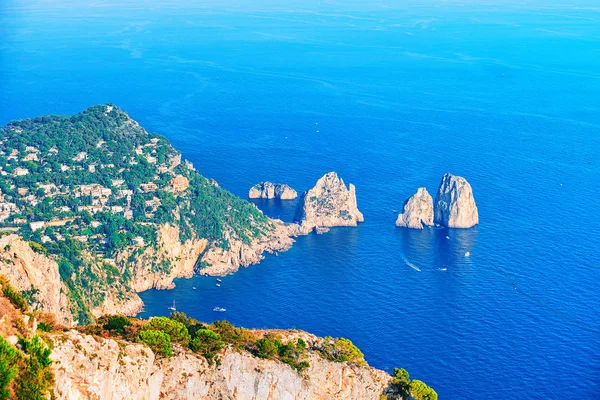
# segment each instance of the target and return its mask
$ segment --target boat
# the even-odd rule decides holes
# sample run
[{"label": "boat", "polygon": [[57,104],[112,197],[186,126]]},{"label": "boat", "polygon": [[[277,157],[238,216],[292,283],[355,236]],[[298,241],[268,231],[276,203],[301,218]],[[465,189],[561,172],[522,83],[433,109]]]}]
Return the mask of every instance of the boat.
[{"label": "boat", "polygon": [[174,301],[173,299],[173,305],[167,308],[170,310],[175,311],[176,311],[175,299]]},{"label": "boat", "polygon": [[395,209],[391,211],[395,214],[397,214],[397,210],[396,211]]},{"label": "boat", "polygon": [[447,268],[445,267],[441,268],[438,269],[441,271],[447,271]]},{"label": "boat", "polygon": [[193,287],[193,290],[196,290],[196,287]]},{"label": "boat", "polygon": [[219,287],[222,285],[219,283],[217,283],[216,286]]},{"label": "boat", "polygon": [[219,278],[218,278],[215,280],[219,283],[220,283],[223,281]]},{"label": "boat", "polygon": [[226,312],[226,309],[224,308],[218,307],[216,307],[212,310],[215,312]]},{"label": "boat", "polygon": [[470,257],[471,253],[470,252],[466,252],[465,255],[465,257]]}]

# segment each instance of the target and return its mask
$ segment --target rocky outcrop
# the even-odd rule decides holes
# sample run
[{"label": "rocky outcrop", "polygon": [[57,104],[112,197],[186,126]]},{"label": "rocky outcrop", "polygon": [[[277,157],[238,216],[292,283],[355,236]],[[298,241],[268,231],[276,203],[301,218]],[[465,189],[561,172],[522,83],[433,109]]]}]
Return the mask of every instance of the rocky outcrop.
[{"label": "rocky outcrop", "polygon": [[328,361],[311,351],[305,356],[311,366],[301,375],[288,365],[279,361],[260,359],[244,351],[239,352],[228,348],[219,355],[221,363],[209,365],[206,360],[187,351],[179,350],[171,359],[159,358],[148,348],[141,344],[119,343],[113,340],[94,337],[74,331],[53,335],[54,347],[52,355],[56,385],[55,398],[72,400],[83,399],[115,400],[126,399],[254,399],[378,399],[390,383],[391,376],[383,371],[351,364]]},{"label": "rocky outcrop", "polygon": [[357,204],[355,187],[351,183],[347,189],[343,180],[334,172],[330,172],[319,179],[314,187],[302,194],[296,213],[296,220],[301,223],[301,231],[306,234],[316,227],[356,226],[358,222],[363,222],[364,218],[362,214],[358,209]]},{"label": "rocky outcrop", "polygon": [[[153,288],[158,289],[170,289],[174,287],[173,280],[177,278],[189,278],[193,276],[196,264],[207,246],[207,239],[190,239],[182,244],[180,240],[180,232],[178,227],[168,224],[159,226],[157,233],[157,242],[155,246],[146,247],[140,255],[137,247],[131,247],[120,253],[117,259],[117,264],[132,271],[132,280],[130,284],[135,291],[140,292]],[[156,268],[155,265],[164,265],[164,268]]]},{"label": "rocky outcrop", "polygon": [[417,192],[406,201],[403,208],[403,213],[399,215],[396,222],[396,226],[417,229],[423,229],[424,226],[434,226],[434,215],[433,198],[423,186],[417,190]]},{"label": "rocky outcrop", "polygon": [[297,192],[287,184],[272,183],[267,181],[268,182],[262,182],[255,185],[249,190],[249,198],[254,199],[261,198],[265,199],[269,199],[292,200],[297,198]]},{"label": "rocky outcrop", "polygon": [[73,320],[70,310],[68,298],[65,294],[66,290],[60,278],[59,269],[57,262],[43,254],[34,251],[29,244],[14,234],[0,238],[0,274],[5,275],[11,284],[19,291],[31,291],[32,308],[54,313],[58,322],[67,325],[71,324]]},{"label": "rocky outcrop", "polygon": [[286,250],[290,248],[294,242],[293,237],[297,236],[301,233],[300,226],[296,224],[287,224],[279,220],[271,220],[275,228],[266,236],[253,239],[251,243],[245,243],[240,240],[231,240],[226,236],[229,241],[229,249],[224,249],[215,245],[208,249],[201,259],[203,266],[201,273],[214,276],[223,276],[235,272],[241,267],[246,267],[250,265],[259,263],[264,257],[264,253],[273,253]]},{"label": "rocky outcrop", "polygon": [[473,195],[472,188],[465,178],[447,173],[443,177],[439,187],[435,201],[435,210],[434,223],[442,225],[451,228],[469,228],[479,223],[478,210]]}]

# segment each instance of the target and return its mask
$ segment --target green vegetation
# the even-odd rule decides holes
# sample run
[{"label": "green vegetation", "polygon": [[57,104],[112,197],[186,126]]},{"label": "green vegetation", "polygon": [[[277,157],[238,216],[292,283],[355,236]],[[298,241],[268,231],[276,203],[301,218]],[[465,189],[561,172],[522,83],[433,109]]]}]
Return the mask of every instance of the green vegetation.
[{"label": "green vegetation", "polygon": [[334,339],[330,337],[325,337],[322,346],[316,350],[324,357],[329,360],[339,362],[348,362],[366,367],[366,362],[364,359],[364,355],[349,339],[341,338]]},{"label": "green vegetation", "polygon": [[162,332],[168,335],[172,343],[177,343],[186,346],[189,344],[190,339],[190,335],[186,327],[183,323],[176,321],[166,317],[155,317],[142,327],[142,332],[149,330]]},{"label": "green vegetation", "polygon": [[170,336],[168,334],[161,331],[153,330],[146,330],[140,332],[139,336],[139,340],[145,344],[149,347],[156,353],[166,357],[170,357],[173,355],[172,350],[172,344]]},{"label": "green vegetation", "polygon": [[[34,251],[57,258],[75,319],[82,325],[94,321],[90,310],[102,304],[106,296],[125,299],[132,290],[129,285],[133,272],[132,263],[136,262],[151,272],[170,272],[171,260],[158,255],[158,227],[166,223],[178,228],[180,241],[196,238],[208,239],[209,245],[229,248],[232,239],[247,243],[270,232],[274,226],[254,205],[235,196],[199,174],[189,165],[180,163],[180,155],[163,136],[148,133],[119,108],[112,105],[97,105],[71,117],[52,115],[11,122],[5,127],[0,127],[0,187],[0,202],[13,211],[0,227],[16,227]],[[171,183],[175,177],[189,181],[189,189],[173,190]],[[33,222],[45,222],[44,226],[29,226]]]},{"label": "green vegetation", "polygon": [[430,387],[423,382],[419,380],[412,380],[410,385],[411,393],[414,399],[415,400],[437,400],[438,396],[436,392]]},{"label": "green vegetation", "polygon": [[46,400],[48,394],[51,390],[54,384],[54,377],[50,368],[52,363],[50,358],[51,348],[39,336],[35,336],[30,340],[22,338],[18,341],[26,355],[24,359],[18,375],[15,380],[15,385],[14,390],[17,399],[38,400]]},{"label": "green vegetation", "polygon": [[7,279],[4,275],[0,275],[0,284],[2,291],[3,295],[18,309],[24,312],[27,311],[28,306],[26,301],[21,293],[14,289],[10,284]]},{"label": "green vegetation", "polygon": [[409,374],[405,369],[395,368],[393,378],[391,382],[391,386],[392,390],[403,398],[407,398],[410,396],[415,400],[437,400],[439,395],[430,387],[420,380],[411,380]]},{"label": "green vegetation", "polygon": [[10,391],[9,386],[19,371],[18,367],[19,355],[19,351],[1,336],[0,337],[0,400],[8,399],[10,395]]},{"label": "green vegetation", "polygon": [[[51,342],[47,342],[40,336],[31,332],[23,320],[23,312],[28,308],[26,303],[23,307],[19,300],[16,305],[14,301],[14,291],[5,290],[9,286],[5,277],[0,276],[3,288],[2,295],[10,301],[14,309],[3,308],[4,313],[2,328],[2,334],[15,330],[23,336],[18,336],[18,347],[14,346],[0,335],[0,400],[6,399],[29,400],[46,400],[50,394],[54,383],[54,376],[51,370],[52,363],[50,356],[52,348]],[[42,320],[47,321],[45,314],[39,314]],[[30,316],[38,317],[38,313],[34,313]]]},{"label": "green vegetation", "polygon": [[122,315],[107,315],[109,316],[104,316],[99,319],[99,323],[103,325],[101,326],[106,330],[115,332],[121,334],[125,334],[125,328],[132,325],[128,318]]},{"label": "green vegetation", "polygon": [[190,343],[190,349],[195,352],[203,355],[209,361],[213,359],[218,351],[222,350],[225,347],[225,343],[221,340],[221,336],[217,333],[211,330],[207,329],[201,329],[194,333],[194,337]]}]

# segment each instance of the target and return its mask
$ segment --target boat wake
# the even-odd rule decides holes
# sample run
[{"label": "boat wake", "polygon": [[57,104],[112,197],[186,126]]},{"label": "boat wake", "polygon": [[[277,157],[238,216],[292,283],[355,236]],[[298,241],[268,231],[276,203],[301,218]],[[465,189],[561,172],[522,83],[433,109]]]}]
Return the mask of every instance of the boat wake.
[{"label": "boat wake", "polygon": [[404,255],[402,255],[402,258],[405,263],[410,267],[416,271],[418,272],[422,272],[421,269],[412,263],[408,261]]}]

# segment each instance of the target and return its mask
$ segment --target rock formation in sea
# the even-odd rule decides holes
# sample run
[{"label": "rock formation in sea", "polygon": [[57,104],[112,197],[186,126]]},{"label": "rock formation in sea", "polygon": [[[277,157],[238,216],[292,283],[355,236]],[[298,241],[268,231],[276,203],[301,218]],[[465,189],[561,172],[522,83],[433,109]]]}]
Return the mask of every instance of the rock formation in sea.
[{"label": "rock formation in sea", "polygon": [[417,229],[423,229],[424,226],[434,226],[434,215],[433,198],[423,186],[420,189],[405,202],[402,214],[398,215],[396,226]]},{"label": "rock formation in sea", "polygon": [[442,225],[451,228],[469,228],[478,224],[479,220],[477,207],[474,198],[471,186],[465,178],[448,173],[443,176],[436,196],[434,210],[434,223]]},{"label": "rock formation in sea", "polygon": [[249,198],[254,199],[261,198],[265,199],[269,199],[292,200],[297,198],[297,192],[287,184],[274,183],[266,181],[267,182],[262,182],[255,185],[249,190]]},{"label": "rock formation in sea", "polygon": [[362,214],[358,209],[357,204],[355,186],[351,184],[347,187],[342,179],[334,172],[329,172],[318,180],[315,186],[311,189],[303,193],[299,202],[295,218],[301,225],[301,232],[306,233],[317,227],[356,226],[358,222],[363,222],[364,218]]}]

